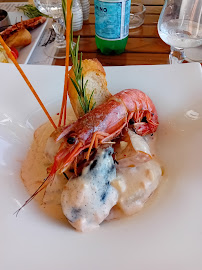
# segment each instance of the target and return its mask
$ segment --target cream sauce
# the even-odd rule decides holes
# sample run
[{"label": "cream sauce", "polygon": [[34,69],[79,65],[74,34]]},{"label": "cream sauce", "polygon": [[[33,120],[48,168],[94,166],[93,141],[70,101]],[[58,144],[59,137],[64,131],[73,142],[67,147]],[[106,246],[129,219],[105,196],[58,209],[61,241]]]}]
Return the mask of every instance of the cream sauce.
[{"label": "cream sauce", "polygon": [[107,219],[121,218],[124,215],[132,215],[141,210],[148,199],[158,186],[160,182],[162,174],[161,168],[158,162],[154,160],[151,160],[136,167],[130,168],[121,168],[117,170],[117,178],[112,182],[112,186],[115,187],[119,194],[119,198],[117,203],[115,207],[111,210],[110,214]]}]

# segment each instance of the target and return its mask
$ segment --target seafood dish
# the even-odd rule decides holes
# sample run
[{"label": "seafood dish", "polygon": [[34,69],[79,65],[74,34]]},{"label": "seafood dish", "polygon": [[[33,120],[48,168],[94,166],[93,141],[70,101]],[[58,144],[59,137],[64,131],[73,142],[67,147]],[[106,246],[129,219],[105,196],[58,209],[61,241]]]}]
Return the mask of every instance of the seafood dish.
[{"label": "seafood dish", "polygon": [[[69,49],[72,60],[72,67],[69,72],[69,57],[66,58],[66,65],[63,98],[60,112],[57,116],[51,117],[28,79],[0,35],[0,41],[10,59],[12,60],[48,118],[49,122],[35,130],[34,141],[22,166],[22,178],[31,195],[27,201],[17,210],[16,214],[39,194],[41,194],[41,201],[44,208],[51,200],[54,205],[57,196],[57,203],[70,224],[77,230],[84,232],[97,228],[105,220],[111,220],[131,215],[139,211],[157,188],[161,182],[162,170],[155,153],[155,133],[159,125],[157,111],[151,99],[142,91],[134,88],[122,90],[113,96],[107,88],[106,75],[104,69],[97,59],[82,60],[82,56],[78,60],[79,38],[74,48],[67,46],[65,55],[69,56]],[[67,21],[66,33],[67,45],[71,42],[70,28],[71,18],[67,11],[66,23]],[[72,105],[72,109],[67,109],[67,100],[68,96]],[[27,182],[34,190],[29,190]],[[35,171],[39,175],[35,178]],[[38,167],[41,162],[43,167]]]},{"label": "seafood dish", "polygon": [[[48,122],[35,131],[35,139],[26,159],[23,163],[22,170],[22,180],[32,196],[25,204],[26,204],[41,191],[46,189],[42,199],[44,207],[58,205],[70,223],[76,230],[85,232],[97,228],[105,220],[118,219],[135,213],[142,209],[145,203],[160,184],[162,173],[161,167],[155,156],[155,132],[158,126],[158,116],[154,105],[148,96],[138,89],[127,89],[105,99],[108,100],[82,116],[79,116],[78,103],[72,102],[75,113],[69,108],[67,112],[66,126],[62,126],[54,130]],[[41,175],[36,173],[39,163],[45,165],[40,170]],[[58,116],[54,116],[54,122],[58,123]],[[73,85],[68,88],[71,94]],[[84,60],[84,66],[86,61],[90,62],[93,60]],[[46,180],[42,181],[42,174]],[[31,183],[32,189],[28,189]],[[40,187],[36,188],[41,182]]]}]

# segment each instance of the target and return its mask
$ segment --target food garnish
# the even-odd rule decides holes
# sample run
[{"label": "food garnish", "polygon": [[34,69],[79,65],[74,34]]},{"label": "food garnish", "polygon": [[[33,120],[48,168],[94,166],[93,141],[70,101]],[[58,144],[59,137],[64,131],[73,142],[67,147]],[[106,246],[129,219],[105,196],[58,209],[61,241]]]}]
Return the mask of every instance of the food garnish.
[{"label": "food garnish", "polygon": [[9,48],[11,49],[11,53],[14,55],[15,59],[17,59],[19,55],[19,54],[16,48],[14,47]]},{"label": "food garnish", "polygon": [[82,52],[80,55],[80,60],[78,56],[79,46],[79,42],[80,38],[79,36],[76,44],[74,48],[70,47],[71,56],[73,65],[73,69],[75,77],[75,78],[76,79],[70,78],[78,94],[78,98],[81,106],[84,112],[84,114],[88,112],[94,108],[96,103],[94,102],[92,106],[90,106],[91,101],[94,91],[93,89],[89,98],[86,96],[86,89],[88,81],[88,79],[84,84],[84,78],[82,72]]},{"label": "food garnish", "polygon": [[26,15],[29,18],[33,18],[41,16],[49,18],[51,18],[51,17],[39,11],[35,6],[28,4],[18,7],[17,8],[18,10],[23,12],[25,16]]},{"label": "food garnish", "polygon": [[[69,65],[69,54],[70,48],[72,44],[73,38],[73,34],[71,25],[72,23],[72,15],[71,11],[72,1],[67,2],[69,3],[65,3],[66,10],[66,14],[64,14],[64,16],[66,24],[66,50],[65,69],[65,75],[64,86],[63,97],[60,114],[58,125],[58,127],[60,127],[62,122],[63,116],[64,118],[64,126],[66,123],[66,114],[67,98],[69,83],[69,69],[68,71]],[[70,44],[70,46],[67,45]]]}]

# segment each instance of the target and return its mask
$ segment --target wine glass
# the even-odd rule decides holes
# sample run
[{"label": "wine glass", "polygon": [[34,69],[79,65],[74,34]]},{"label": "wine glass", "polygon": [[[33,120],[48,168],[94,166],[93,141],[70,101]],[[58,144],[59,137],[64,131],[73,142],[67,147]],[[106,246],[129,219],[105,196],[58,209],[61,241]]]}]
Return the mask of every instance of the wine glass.
[{"label": "wine glass", "polygon": [[66,56],[66,42],[64,34],[65,30],[65,25],[62,7],[62,0],[34,0],[35,6],[36,6],[38,10],[47,15],[51,16],[53,19],[52,25],[54,30],[56,34],[56,37],[53,43],[48,44],[44,51],[47,56],[54,58],[65,58]]},{"label": "wine glass", "polygon": [[171,64],[176,63],[181,63],[185,60],[184,48],[190,48],[197,47],[202,45],[202,0],[166,0],[159,18],[158,25],[158,32],[162,40],[166,43],[171,46],[171,50],[169,58]]}]

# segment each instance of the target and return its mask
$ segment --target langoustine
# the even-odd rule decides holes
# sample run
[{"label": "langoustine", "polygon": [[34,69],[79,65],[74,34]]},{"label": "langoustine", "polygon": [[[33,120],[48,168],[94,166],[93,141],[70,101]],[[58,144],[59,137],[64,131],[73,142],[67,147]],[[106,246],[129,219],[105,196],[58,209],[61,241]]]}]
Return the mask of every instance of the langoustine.
[{"label": "langoustine", "polygon": [[62,139],[62,143],[57,154],[56,154],[50,175],[51,177],[58,171],[63,172],[75,159],[82,151],[88,148],[88,151],[86,155],[86,159],[89,159],[90,153],[93,147],[97,148],[101,144],[107,143],[119,136],[123,129],[131,123],[132,129],[139,135],[143,136],[155,132],[158,126],[158,116],[154,105],[149,97],[140,90],[132,89],[128,89],[120,92],[111,97],[108,101],[86,114],[75,122],[65,127],[61,128],[61,131],[56,131],[57,134],[55,138],[56,143]]}]

